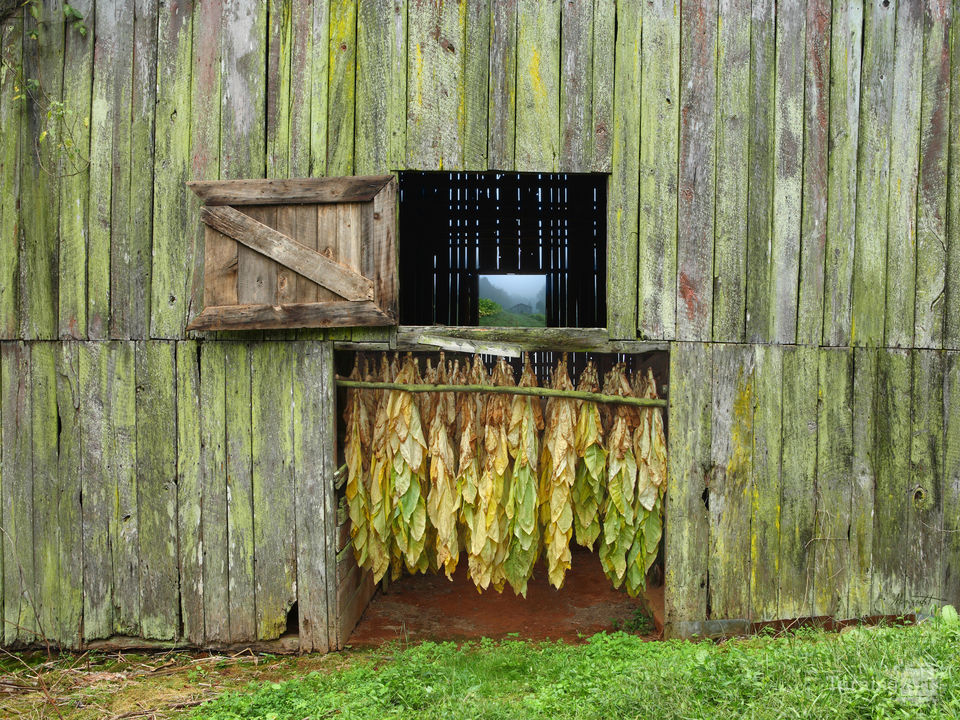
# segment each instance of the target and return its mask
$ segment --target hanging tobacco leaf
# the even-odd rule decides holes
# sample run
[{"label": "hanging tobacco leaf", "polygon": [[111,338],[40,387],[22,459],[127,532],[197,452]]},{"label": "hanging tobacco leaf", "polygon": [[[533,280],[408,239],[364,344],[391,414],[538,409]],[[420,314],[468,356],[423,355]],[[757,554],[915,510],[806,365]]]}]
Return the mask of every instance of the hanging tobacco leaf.
[{"label": "hanging tobacco leaf", "polygon": [[[481,509],[481,499],[479,491],[482,450],[480,439],[481,407],[480,393],[461,392],[457,397],[457,413],[460,426],[459,437],[458,485],[461,495],[461,517],[464,546],[468,556],[468,566],[471,570],[470,577],[474,577],[471,569],[478,561],[486,542],[486,529],[485,516]],[[463,367],[460,384],[471,385],[486,384],[487,378],[485,369],[479,357],[475,354],[471,368]]]},{"label": "hanging tobacco leaf", "polygon": [[[351,388],[348,392],[345,413],[346,435],[344,443],[345,457],[348,472],[345,493],[351,525],[350,529],[354,554],[358,565],[365,569],[370,569],[372,564],[368,548],[368,537],[370,530],[369,506],[370,502],[367,479],[369,475],[369,456],[364,452],[370,443],[370,426],[365,405],[361,396],[363,391]],[[359,366],[360,362],[358,358],[349,377],[353,380],[360,380]]]},{"label": "hanging tobacco leaf", "polygon": [[[452,578],[459,559],[459,543],[457,521],[461,500],[458,488],[454,446],[448,430],[455,420],[456,404],[453,392],[440,393],[422,393],[437,396],[429,432],[430,487],[427,502],[427,514],[435,536],[436,565],[443,568],[448,578]],[[442,354],[434,380],[440,384],[447,384],[450,379]]]},{"label": "hanging tobacco leaf", "polygon": [[[626,589],[631,596],[637,596],[645,587],[646,574],[656,558],[662,533],[663,509],[663,497],[666,485],[667,467],[667,455],[661,408],[650,407],[640,410],[641,421],[634,433],[634,446],[638,469],[637,492],[634,510],[636,518],[636,530],[633,542],[627,557]],[[654,399],[658,397],[653,371],[649,369],[642,385],[641,397]]]},{"label": "hanging tobacco leaf", "polygon": [[[527,584],[539,553],[538,496],[537,464],[539,447],[539,433],[544,427],[540,398],[518,395],[513,397],[507,438],[510,455],[514,459],[512,479],[505,505],[509,543],[508,553],[503,567],[504,575],[516,593],[526,597]],[[528,357],[519,383],[519,387],[537,387],[537,379]]]},{"label": "hanging tobacco leaf", "polygon": [[[578,544],[591,549],[601,530],[600,510],[605,498],[606,474],[606,452],[603,446],[603,428],[600,410],[597,403],[583,401],[579,406],[575,437],[575,445],[578,458],[576,477],[572,494],[573,500],[575,536]],[[590,360],[581,374],[578,390],[586,392],[599,392],[599,381],[595,365]]]},{"label": "hanging tobacco leaf", "polygon": [[[375,582],[379,582],[389,569],[394,546],[392,527],[393,516],[391,459],[388,438],[387,392],[378,390],[371,445],[371,463],[369,493],[369,510],[370,524],[368,536],[368,552]],[[393,381],[385,354],[381,358],[380,371],[378,380],[385,382]]]},{"label": "hanging tobacco leaf", "polygon": [[[599,552],[602,567],[614,586],[618,588],[622,585],[627,565],[627,553],[633,544],[636,530],[634,509],[637,468],[634,451],[631,407],[618,404],[614,410],[607,448],[607,499],[603,515],[603,531]],[[610,372],[604,387],[604,394],[631,397],[633,393],[621,363]]]},{"label": "hanging tobacco leaf", "polygon": [[[424,552],[427,521],[425,491],[427,480],[427,448],[421,425],[420,416],[412,393],[392,389],[388,395],[387,406],[388,428],[388,441],[391,463],[391,476],[394,510],[392,520],[394,541],[407,570],[411,572],[424,572],[428,567],[428,557]],[[408,354],[395,381],[401,384],[415,384],[419,382],[419,371],[413,357]]]},{"label": "hanging tobacco leaf", "polygon": [[[576,408],[574,401],[556,397],[547,419],[544,444],[549,451],[549,466],[543,470],[541,488],[541,516],[544,525],[543,540],[550,582],[558,589],[563,586],[566,571],[571,567],[570,543],[573,533],[572,489],[575,481],[577,456],[575,448]],[[565,355],[558,363],[553,378],[553,388],[561,390],[574,390],[568,371]]]}]

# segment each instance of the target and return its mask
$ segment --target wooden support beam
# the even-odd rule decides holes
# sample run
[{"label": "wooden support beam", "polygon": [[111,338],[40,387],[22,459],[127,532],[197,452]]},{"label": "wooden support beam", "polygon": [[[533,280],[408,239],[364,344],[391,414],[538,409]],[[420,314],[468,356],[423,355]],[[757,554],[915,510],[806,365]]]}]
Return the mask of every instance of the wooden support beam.
[{"label": "wooden support beam", "polygon": [[406,384],[402,383],[355,381],[337,377],[336,384],[341,387],[349,388],[398,390],[408,392],[477,392],[545,397],[556,397],[608,404],[621,404],[642,407],[667,407],[666,399],[639,398],[578,391],[569,391],[537,387],[474,385],[437,384]]},{"label": "wooden support beam", "polygon": [[639,354],[657,351],[666,352],[670,343],[623,340],[609,340],[607,328],[513,328],[479,327],[413,326],[399,326],[397,336],[397,349],[403,351],[432,351],[438,339],[448,342],[467,341],[477,344],[478,352],[489,352],[478,347],[482,343],[492,346],[515,346],[510,350],[535,351],[601,352],[610,353]]},{"label": "wooden support beam", "polygon": [[207,205],[258,205],[275,204],[369,202],[393,177],[389,175],[326,178],[255,180],[199,181],[187,183],[188,187]]},{"label": "wooden support beam", "polygon": [[297,303],[278,306],[263,304],[216,306],[206,308],[192,320],[187,329],[193,331],[281,329],[368,326],[384,326],[394,324],[395,320],[381,311],[374,301],[336,301],[316,303]]}]

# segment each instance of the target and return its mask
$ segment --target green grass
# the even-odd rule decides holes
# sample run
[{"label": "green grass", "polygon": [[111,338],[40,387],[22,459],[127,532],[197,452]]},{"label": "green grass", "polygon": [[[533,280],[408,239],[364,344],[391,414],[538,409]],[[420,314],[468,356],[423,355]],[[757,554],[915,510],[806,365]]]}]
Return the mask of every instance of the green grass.
[{"label": "green grass", "polygon": [[764,636],[721,643],[679,641],[649,642],[625,633],[598,634],[582,645],[487,640],[463,645],[428,643],[405,648],[393,645],[374,652],[358,653],[339,670],[314,672],[285,682],[273,682],[226,694],[192,711],[190,717],[208,720],[300,720],[304,718],[591,718],[855,718],[960,717],[960,623],[937,619],[914,627],[857,628],[840,634],[805,629],[782,637]]}]

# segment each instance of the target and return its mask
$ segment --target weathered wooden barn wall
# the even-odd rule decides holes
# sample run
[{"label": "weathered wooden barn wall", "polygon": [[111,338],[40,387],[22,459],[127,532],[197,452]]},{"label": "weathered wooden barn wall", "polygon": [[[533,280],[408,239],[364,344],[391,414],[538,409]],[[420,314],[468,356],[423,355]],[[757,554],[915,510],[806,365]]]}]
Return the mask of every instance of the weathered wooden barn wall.
[{"label": "weathered wooden barn wall", "polygon": [[[3,24],[0,76],[0,296],[4,643],[42,633],[70,645],[116,633],[212,642],[276,637],[288,603],[296,596],[307,647],[334,643],[335,628],[304,628],[336,601],[337,587],[314,593],[308,583],[331,583],[331,513],[322,493],[264,494],[265,479],[330,485],[329,453],[296,420],[301,412],[327,423],[331,389],[317,389],[307,358],[326,373],[331,340],[389,339],[382,331],[344,330],[313,334],[188,337],[183,329],[202,299],[202,229],[186,180],[380,173],[399,169],[608,171],[608,327],[611,337],[671,340],[671,498],[668,506],[667,599],[671,622],[905,611],[928,599],[958,600],[960,268],[960,49],[957,0],[816,0],[784,4],[768,0],[499,0],[272,0],[74,0],[90,31],[84,35],[63,26],[61,0],[44,0],[40,21],[23,12]],[[74,173],[50,138],[39,144],[47,102],[64,102],[72,140],[90,162]],[[47,99],[39,104],[20,100],[23,77],[39,79]]]}]

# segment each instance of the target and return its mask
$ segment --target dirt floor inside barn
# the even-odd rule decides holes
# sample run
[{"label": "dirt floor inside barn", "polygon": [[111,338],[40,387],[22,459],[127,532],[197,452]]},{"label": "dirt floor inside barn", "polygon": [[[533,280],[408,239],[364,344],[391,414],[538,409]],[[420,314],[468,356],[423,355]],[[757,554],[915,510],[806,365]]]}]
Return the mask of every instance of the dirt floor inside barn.
[{"label": "dirt floor inside barn", "polygon": [[[515,594],[508,585],[501,594],[492,589],[479,593],[467,574],[467,563],[464,555],[451,582],[444,574],[407,576],[391,584],[386,592],[377,591],[348,641],[350,647],[374,647],[387,641],[462,640],[516,636],[530,640],[560,639],[574,643],[597,632],[623,629],[644,632],[652,637],[660,634],[663,622],[663,587],[650,587],[643,599],[632,599],[623,591],[614,589],[604,574],[597,555],[574,547],[572,565],[563,588],[558,591],[548,584],[546,569],[541,560],[529,583],[526,599]],[[645,623],[641,618],[653,612],[653,619]]]}]

